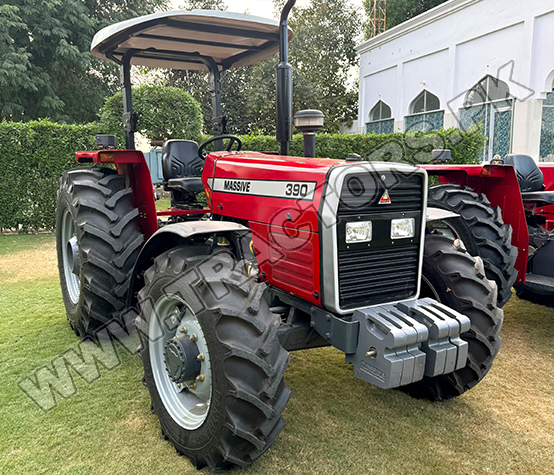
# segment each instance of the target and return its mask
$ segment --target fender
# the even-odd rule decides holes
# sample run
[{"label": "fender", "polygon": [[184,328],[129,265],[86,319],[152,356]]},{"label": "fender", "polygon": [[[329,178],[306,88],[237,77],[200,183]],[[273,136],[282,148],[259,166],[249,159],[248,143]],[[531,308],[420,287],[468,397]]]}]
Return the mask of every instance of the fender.
[{"label": "fender", "polygon": [[440,221],[451,218],[455,218],[460,217],[460,215],[449,211],[438,208],[431,207],[427,207],[426,218],[426,224],[435,221]]},{"label": "fender", "polygon": [[217,234],[244,232],[250,233],[250,229],[238,223],[219,221],[191,221],[191,222],[171,224],[163,227],[153,234],[142,248],[136,262],[131,279],[130,291],[128,295],[127,308],[134,308],[137,302],[137,292],[141,287],[143,280],[142,273],[150,267],[154,258],[166,251],[173,248],[187,243],[191,238],[198,237],[208,237]]}]

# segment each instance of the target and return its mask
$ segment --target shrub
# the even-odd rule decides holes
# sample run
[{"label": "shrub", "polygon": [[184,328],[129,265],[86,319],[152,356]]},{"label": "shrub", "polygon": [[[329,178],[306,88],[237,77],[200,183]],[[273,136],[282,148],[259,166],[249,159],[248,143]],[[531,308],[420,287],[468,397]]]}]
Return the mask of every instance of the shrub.
[{"label": "shrub", "polygon": [[[334,159],[345,159],[349,153],[357,153],[365,160],[399,162],[413,164],[427,163],[432,160],[432,149],[449,149],[453,152],[450,164],[471,164],[476,163],[486,139],[482,134],[479,126],[475,126],[466,132],[454,128],[428,132],[412,132],[408,133],[398,132],[390,134],[366,134],[360,135],[338,134],[318,134],[316,138],[316,156]],[[274,136],[258,136],[250,135],[241,137],[243,144],[242,149],[256,151],[279,151],[279,146]],[[303,156],[303,135],[294,135],[290,150],[290,156]]]},{"label": "shrub", "polygon": [[[132,90],[133,108],[138,115],[138,131],[152,141],[175,139],[199,140],[203,122],[201,108],[198,102],[189,94],[181,89],[170,87],[154,85],[143,85]],[[107,100],[102,110],[100,118],[100,128],[103,133],[112,134],[118,136],[118,143],[123,147],[124,139],[122,124],[123,106],[122,93],[119,92]]]},{"label": "shrub", "polygon": [[52,123],[44,120],[23,123],[0,121],[0,228],[15,228],[20,225],[25,229],[53,228],[55,220],[56,189],[63,170],[79,165],[75,162],[75,152],[79,150],[90,150],[95,148],[95,136],[98,132],[97,124],[79,125],[65,125]]},{"label": "shrub", "polygon": [[[41,120],[26,123],[0,122],[0,229],[22,227],[26,229],[53,228],[55,221],[56,190],[63,170],[76,166],[74,151],[95,149],[95,135],[101,132],[97,124],[79,125],[63,125]],[[468,132],[461,132],[456,129],[443,130],[427,133],[397,133],[386,135],[370,135],[319,134],[316,141],[317,156],[343,160],[350,153],[357,153],[367,160],[392,161],[415,164],[429,162],[432,148],[450,148],[452,152],[452,163],[475,163],[484,143],[480,129],[476,127]],[[280,147],[273,136],[241,136],[244,150],[261,151],[277,151]],[[291,156],[303,156],[303,137],[295,134],[291,147]],[[198,130],[197,140],[202,140]]]}]

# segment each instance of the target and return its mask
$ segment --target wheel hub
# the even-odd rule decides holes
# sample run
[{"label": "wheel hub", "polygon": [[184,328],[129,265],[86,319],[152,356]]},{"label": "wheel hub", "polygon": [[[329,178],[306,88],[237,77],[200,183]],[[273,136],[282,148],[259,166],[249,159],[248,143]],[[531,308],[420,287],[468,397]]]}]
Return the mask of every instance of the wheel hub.
[{"label": "wheel hub", "polygon": [[68,267],[72,273],[78,276],[80,267],[79,256],[79,249],[76,235],[72,237],[72,238],[68,240],[67,245],[67,255]]},{"label": "wheel hub", "polygon": [[175,383],[181,383],[195,379],[201,373],[201,362],[198,358],[200,354],[197,344],[190,337],[176,336],[167,341],[164,347],[164,360],[166,370],[171,381]]}]

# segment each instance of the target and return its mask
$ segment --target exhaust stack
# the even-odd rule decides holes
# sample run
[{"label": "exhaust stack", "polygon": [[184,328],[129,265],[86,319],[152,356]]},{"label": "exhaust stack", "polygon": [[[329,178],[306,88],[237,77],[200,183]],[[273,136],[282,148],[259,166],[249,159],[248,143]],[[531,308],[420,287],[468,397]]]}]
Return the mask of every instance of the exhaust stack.
[{"label": "exhaust stack", "polygon": [[280,21],[280,31],[279,46],[280,62],[277,68],[277,109],[276,138],[280,145],[280,155],[289,155],[289,145],[292,140],[292,128],[293,124],[292,113],[292,69],[288,61],[288,27],[287,22],[290,11],[295,4],[297,0],[289,0],[282,10]]}]

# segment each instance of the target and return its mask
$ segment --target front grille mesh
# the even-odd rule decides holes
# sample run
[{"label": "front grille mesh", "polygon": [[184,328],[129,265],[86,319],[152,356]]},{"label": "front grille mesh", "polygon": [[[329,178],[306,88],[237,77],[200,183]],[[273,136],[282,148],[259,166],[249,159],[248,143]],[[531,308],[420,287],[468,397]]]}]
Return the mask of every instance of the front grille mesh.
[{"label": "front grille mesh", "polygon": [[340,251],[338,256],[339,290],[339,305],[344,310],[370,305],[404,299],[412,296],[416,293],[417,284],[419,253],[419,244],[414,244],[395,248],[348,251]]},{"label": "front grille mesh", "polygon": [[[373,213],[388,213],[417,211],[422,209],[423,193],[423,178],[421,174],[414,174],[406,176],[395,175],[391,185],[388,189],[375,173],[354,174],[346,178],[343,183],[338,211],[338,216]],[[378,204],[386,189],[390,197],[391,204],[383,205]]]}]

